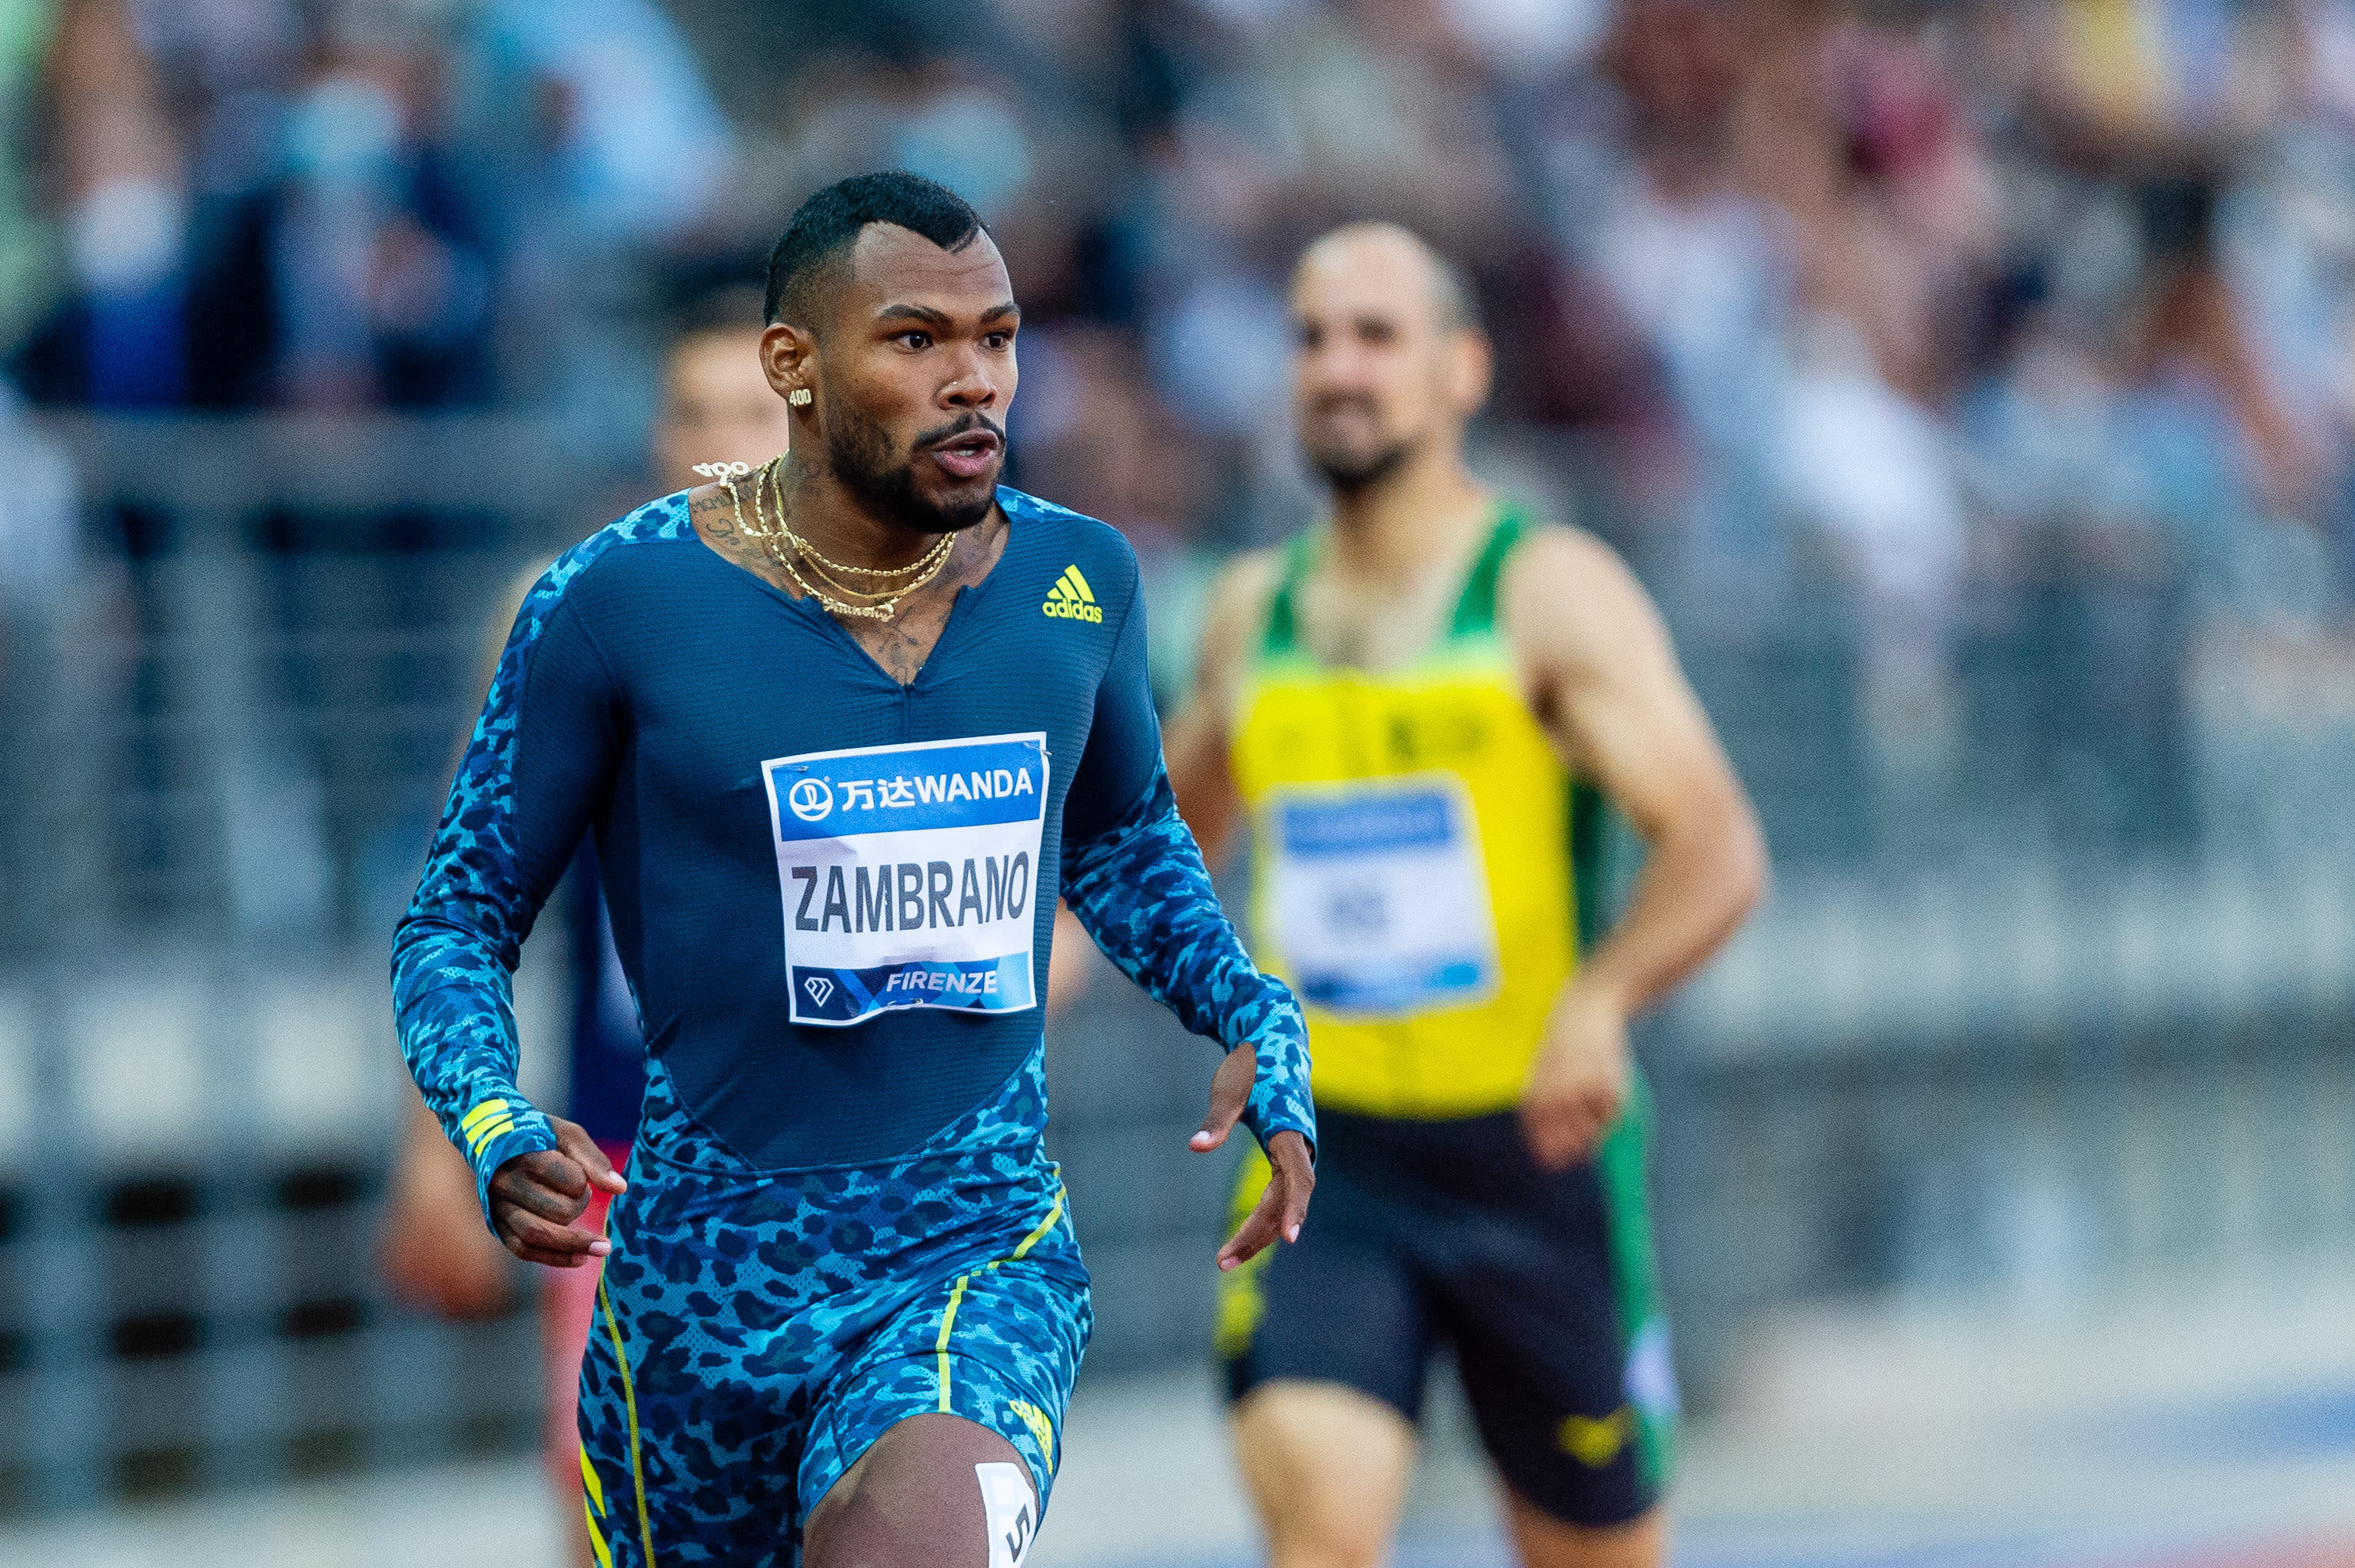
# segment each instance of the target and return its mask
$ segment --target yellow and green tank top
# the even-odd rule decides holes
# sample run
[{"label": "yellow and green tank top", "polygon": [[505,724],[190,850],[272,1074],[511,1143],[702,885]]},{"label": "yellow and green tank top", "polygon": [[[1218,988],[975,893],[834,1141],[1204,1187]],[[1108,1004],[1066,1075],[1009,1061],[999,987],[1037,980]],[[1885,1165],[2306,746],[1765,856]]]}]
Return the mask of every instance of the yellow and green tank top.
[{"label": "yellow and green tank top", "polygon": [[1575,786],[1525,700],[1497,617],[1498,581],[1527,524],[1507,507],[1474,562],[1442,639],[1411,665],[1380,672],[1320,665],[1300,641],[1299,589],[1326,546],[1322,533],[1305,535],[1290,547],[1231,729],[1231,767],[1253,826],[1256,933],[1260,961],[1299,991],[1309,1019],[1315,1093],[1319,1104],[1370,1115],[1437,1119],[1495,1113],[1518,1103],[1552,1000],[1576,964],[1584,880],[1601,822],[1593,793]]}]

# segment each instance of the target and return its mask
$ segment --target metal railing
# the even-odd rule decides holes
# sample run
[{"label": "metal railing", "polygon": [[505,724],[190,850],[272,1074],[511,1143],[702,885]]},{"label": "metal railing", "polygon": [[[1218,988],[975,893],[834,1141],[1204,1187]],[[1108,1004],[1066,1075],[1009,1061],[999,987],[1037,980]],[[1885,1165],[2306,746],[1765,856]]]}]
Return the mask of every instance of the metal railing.
[{"label": "metal railing", "polygon": [[[400,1081],[383,985],[386,936],[412,882],[480,677],[488,615],[516,568],[601,522],[611,494],[553,428],[527,420],[136,421],[59,421],[81,475],[91,544],[59,597],[9,623],[0,678],[0,1508],[62,1504],[115,1490],[225,1482],[526,1439],[538,1406],[529,1323],[430,1324],[385,1300],[368,1248]],[[1689,666],[1760,802],[1779,861],[1775,899],[1719,963],[1641,1031],[1661,1105],[1659,1232],[1686,1371],[1704,1399],[1760,1312],[1823,1291],[1991,1290],[2074,1300],[2130,1282],[2355,1242],[2355,1186],[2344,1130],[2355,1107],[2355,658],[2328,633],[2288,637],[2200,620],[2181,571],[2144,571],[2125,584],[2061,570],[1969,591],[1945,654],[1943,740],[1926,754],[1875,731],[1873,650],[1852,597],[1828,583],[1735,633],[1668,595]],[[1050,1033],[1053,1129],[1100,1291],[1092,1367],[1137,1367],[1203,1359],[1227,1168],[1185,1153],[1211,1055],[1108,973]],[[528,1058],[553,1034],[559,955],[541,935],[517,984]]]}]

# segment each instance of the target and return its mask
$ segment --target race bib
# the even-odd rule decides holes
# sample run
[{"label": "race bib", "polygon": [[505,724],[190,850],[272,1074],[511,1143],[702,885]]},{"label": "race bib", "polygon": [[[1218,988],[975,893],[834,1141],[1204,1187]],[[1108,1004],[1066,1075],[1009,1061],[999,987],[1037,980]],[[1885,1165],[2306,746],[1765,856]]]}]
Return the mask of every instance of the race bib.
[{"label": "race bib", "polygon": [[846,1026],[898,1008],[930,1007],[991,1014],[1033,1007],[1034,905],[1048,775],[1044,732],[1031,733],[811,753],[763,762],[783,903],[784,952],[794,1023]]},{"label": "race bib", "polygon": [[1271,852],[1267,910],[1298,990],[1310,1003],[1333,1012],[1369,1017],[1395,1017],[1479,1003],[1494,992],[1498,974],[1496,935],[1469,793],[1454,774],[1433,773],[1329,787],[1294,787],[1277,795],[1267,813]]},{"label": "race bib", "polygon": [[1022,1568],[1039,1522],[1037,1499],[1022,1466],[1007,1461],[979,1462],[974,1467],[983,1498],[989,1550],[988,1568]]}]

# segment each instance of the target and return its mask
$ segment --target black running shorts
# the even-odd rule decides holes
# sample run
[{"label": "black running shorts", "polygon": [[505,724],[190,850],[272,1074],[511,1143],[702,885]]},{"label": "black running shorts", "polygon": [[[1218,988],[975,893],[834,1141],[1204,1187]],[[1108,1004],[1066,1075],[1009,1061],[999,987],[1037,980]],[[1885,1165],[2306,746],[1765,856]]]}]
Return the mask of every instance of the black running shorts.
[{"label": "black running shorts", "polygon": [[[1319,1153],[1316,1198],[1297,1244],[1273,1247],[1222,1279],[1217,1346],[1234,1401],[1273,1380],[1346,1383],[1418,1419],[1430,1360],[1443,1346],[1452,1350],[1485,1447],[1508,1485],[1543,1512],[1573,1524],[1602,1528],[1632,1520],[1657,1501],[1667,1480],[1677,1422],[1677,1395],[1657,1285],[1643,1181],[1649,1103],[1641,1088],[1595,1159],[1555,1175],[1534,1164],[1513,1114],[1423,1122],[1318,1109]],[[1257,1157],[1243,1171],[1237,1212],[1247,1212],[1267,1179]]]}]

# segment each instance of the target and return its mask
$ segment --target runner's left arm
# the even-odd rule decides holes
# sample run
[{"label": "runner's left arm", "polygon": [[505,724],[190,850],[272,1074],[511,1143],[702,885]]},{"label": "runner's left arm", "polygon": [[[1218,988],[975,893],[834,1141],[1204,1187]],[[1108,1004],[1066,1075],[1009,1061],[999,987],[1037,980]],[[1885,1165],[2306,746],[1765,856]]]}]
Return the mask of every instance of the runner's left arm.
[{"label": "runner's left arm", "polygon": [[1252,1073],[1241,1118],[1266,1148],[1281,1131],[1296,1131],[1313,1155],[1316,1137],[1305,1020],[1288,987],[1256,969],[1218,902],[1200,850],[1177,809],[1166,768],[1147,678],[1144,610],[1133,587],[1112,660],[1099,691],[1090,738],[1066,801],[1062,895],[1091,936],[1123,972],[1174,1013],[1190,1031],[1213,1038],[1231,1052],[1248,1045]]}]

